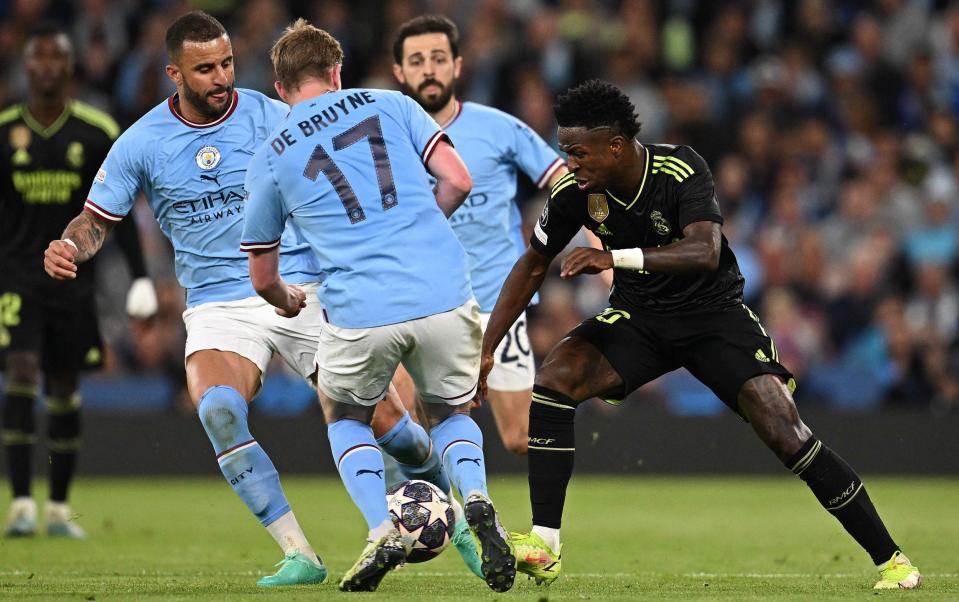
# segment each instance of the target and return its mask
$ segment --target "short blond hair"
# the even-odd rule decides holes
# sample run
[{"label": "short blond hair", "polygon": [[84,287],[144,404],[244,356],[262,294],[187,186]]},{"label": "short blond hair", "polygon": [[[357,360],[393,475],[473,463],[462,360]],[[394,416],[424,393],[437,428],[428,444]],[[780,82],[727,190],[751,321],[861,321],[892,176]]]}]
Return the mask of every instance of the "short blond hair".
[{"label": "short blond hair", "polygon": [[277,80],[287,89],[296,89],[307,77],[314,77],[329,81],[331,68],[342,64],[344,56],[340,43],[329,33],[312,25],[304,19],[299,18],[287,28],[271,49],[270,55]]}]

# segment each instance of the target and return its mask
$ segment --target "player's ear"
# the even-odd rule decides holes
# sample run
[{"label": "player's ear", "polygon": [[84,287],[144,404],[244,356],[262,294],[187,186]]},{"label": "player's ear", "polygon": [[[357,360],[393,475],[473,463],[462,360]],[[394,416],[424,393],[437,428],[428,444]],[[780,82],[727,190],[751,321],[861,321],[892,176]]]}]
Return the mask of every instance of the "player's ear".
[{"label": "player's ear", "polygon": [[342,89],[342,85],[341,74],[342,65],[337,63],[330,71],[330,79],[331,83],[337,91]]},{"label": "player's ear", "polygon": [[392,68],[395,79],[401,84],[406,84],[406,79],[403,73],[401,65],[394,63]]},{"label": "player's ear", "polygon": [[457,56],[453,61],[454,67],[453,72],[454,79],[458,79],[460,75],[462,66],[462,56]]},{"label": "player's ear", "polygon": [[274,81],[274,87],[280,99],[288,104],[288,96],[285,89],[283,85],[280,81]]},{"label": "player's ear", "polygon": [[621,135],[617,134],[612,137],[609,141],[609,145],[610,151],[614,158],[618,158],[622,155],[625,144],[625,138]]},{"label": "player's ear", "polygon": [[166,64],[165,70],[167,77],[172,81],[174,85],[179,86],[182,82],[182,74],[179,69],[175,64]]}]

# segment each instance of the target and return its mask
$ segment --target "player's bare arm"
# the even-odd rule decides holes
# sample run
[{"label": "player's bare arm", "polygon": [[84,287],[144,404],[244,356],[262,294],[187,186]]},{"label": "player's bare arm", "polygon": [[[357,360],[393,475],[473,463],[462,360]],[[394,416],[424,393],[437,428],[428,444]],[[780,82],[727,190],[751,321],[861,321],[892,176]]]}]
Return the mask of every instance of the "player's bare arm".
[{"label": "player's bare arm", "polygon": [[[642,249],[643,270],[658,273],[685,273],[707,271],[713,271],[718,268],[721,248],[721,225],[715,222],[705,221],[691,223],[683,230],[684,238],[663,247]],[[614,255],[612,251],[603,251],[592,248],[580,247],[575,249],[564,259],[561,271],[562,278],[570,278],[584,273],[595,274],[614,267]]]},{"label": "player's bare arm", "polygon": [[69,223],[60,240],[51,241],[44,254],[44,269],[53,279],[64,280],[76,278],[77,264],[85,262],[91,258],[98,252],[111,228],[112,224],[96,217],[86,211],[81,213]]},{"label": "player's bare arm", "polygon": [[524,253],[517,261],[506,280],[497,300],[483,337],[481,356],[481,367],[479,380],[481,393],[484,397],[487,393],[486,379],[494,363],[494,352],[506,333],[528,306],[533,296],[542,285],[549,266],[552,261],[552,257],[541,253],[530,247]]},{"label": "player's bare arm", "polygon": [[252,285],[258,294],[276,308],[276,314],[289,318],[296,317],[302,309],[306,306],[305,293],[301,288],[295,285],[288,285],[282,278],[279,272],[279,246],[270,249],[249,251],[249,268]]},{"label": "player's bare arm", "polygon": [[427,168],[432,175],[437,178],[435,193],[437,204],[443,212],[446,217],[451,216],[467,198],[472,188],[471,176],[459,155],[449,143],[444,140],[437,143],[427,162]]}]

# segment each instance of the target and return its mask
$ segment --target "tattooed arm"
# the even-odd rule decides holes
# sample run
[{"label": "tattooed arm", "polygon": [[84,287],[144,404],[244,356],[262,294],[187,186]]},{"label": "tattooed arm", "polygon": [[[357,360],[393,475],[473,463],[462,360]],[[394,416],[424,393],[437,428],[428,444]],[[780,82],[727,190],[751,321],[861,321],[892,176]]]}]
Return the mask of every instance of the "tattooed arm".
[{"label": "tattooed arm", "polygon": [[53,279],[64,280],[76,278],[77,264],[85,262],[91,258],[99,251],[112,224],[95,216],[85,210],[70,222],[64,232],[61,240],[52,240],[44,253],[44,269]]}]

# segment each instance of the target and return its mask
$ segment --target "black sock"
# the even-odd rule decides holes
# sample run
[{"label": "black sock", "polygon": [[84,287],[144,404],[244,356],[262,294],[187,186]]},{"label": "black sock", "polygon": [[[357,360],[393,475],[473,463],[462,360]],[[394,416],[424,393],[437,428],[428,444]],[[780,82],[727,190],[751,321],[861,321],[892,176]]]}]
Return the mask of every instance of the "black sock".
[{"label": "black sock", "polygon": [[37,394],[36,386],[12,384],[8,386],[4,401],[2,435],[2,441],[7,457],[8,473],[11,485],[13,497],[29,497],[31,493],[32,462],[33,446],[36,440],[35,430],[34,407]]},{"label": "black sock", "polygon": [[530,410],[528,450],[529,483],[533,525],[551,528],[560,528],[567,486],[573,470],[575,449],[574,422],[577,402],[566,396],[536,384],[533,390],[533,396]]},{"label": "black sock", "polygon": [[823,506],[836,517],[847,531],[869,554],[876,565],[887,562],[899,548],[891,537],[879,516],[866,491],[860,478],[844,460],[814,437],[810,438],[796,454],[786,462],[786,466],[801,478],[809,487]]},{"label": "black sock", "polygon": [[78,393],[65,398],[47,397],[48,419],[48,448],[50,460],[50,501],[63,502],[67,500],[69,486],[75,471],[77,455],[80,445],[80,398]]}]

